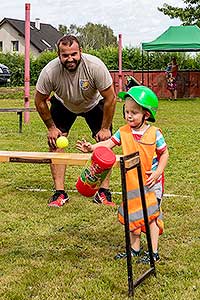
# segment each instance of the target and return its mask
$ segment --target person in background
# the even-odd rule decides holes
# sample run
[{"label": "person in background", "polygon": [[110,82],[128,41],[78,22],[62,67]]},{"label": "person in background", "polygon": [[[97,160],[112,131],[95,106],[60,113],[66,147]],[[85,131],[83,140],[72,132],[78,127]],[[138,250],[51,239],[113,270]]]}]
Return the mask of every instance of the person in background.
[{"label": "person in background", "polygon": [[170,91],[171,95],[170,100],[176,100],[177,98],[177,81],[178,69],[178,65],[175,57],[174,57],[171,62],[172,63],[169,63],[166,69],[166,75],[167,85],[167,89]]},{"label": "person in background", "polygon": [[[99,143],[92,144],[84,140],[77,142],[77,149],[83,152],[91,152],[100,146],[105,146],[111,149],[117,145],[122,147],[122,151],[124,155],[128,155],[139,150],[143,178],[145,195],[152,243],[153,255],[154,260],[158,261],[160,258],[158,251],[158,242],[159,236],[163,231],[163,225],[161,207],[161,200],[163,195],[164,181],[164,170],[167,164],[169,154],[165,140],[160,129],[149,124],[149,122],[155,122],[156,113],[158,106],[158,98],[152,90],[144,86],[136,86],[131,88],[126,92],[121,92],[117,95],[125,102],[124,113],[124,117],[127,123],[125,126],[120,127],[118,131],[110,138]],[[127,185],[128,209],[131,246],[131,255],[137,257],[141,255],[141,249],[140,245],[141,233],[145,231],[145,226],[139,188],[139,184],[137,178],[137,170],[133,169],[126,173]],[[120,223],[124,224],[124,216],[123,205],[120,205],[118,212],[118,218]],[[149,253],[145,252],[143,257],[138,259],[137,263],[150,263]],[[116,254],[115,259],[120,259],[127,256],[126,252]]]},{"label": "person in background", "polygon": [[[72,35],[64,35],[57,43],[58,57],[49,62],[42,70],[40,74],[36,85],[35,104],[38,112],[48,130],[48,143],[50,152],[62,152],[65,150],[56,148],[56,140],[60,135],[68,136],[71,127],[78,116],[83,117],[91,130],[92,136],[97,142],[106,140],[111,137],[112,121],[114,115],[116,103],[116,97],[111,76],[108,70],[102,61],[95,56],[83,53],[78,39]],[[48,205],[59,207],[64,205],[69,199],[68,195],[65,189],[65,177],[66,165],[57,165],[51,164],[51,171],[54,183],[55,191]],[[94,202],[114,206],[109,189],[109,175],[103,182],[99,190],[94,197]],[[50,109],[47,102],[50,96]]]},{"label": "person in background", "polygon": [[140,85],[140,83],[136,80],[137,79],[132,76],[128,75],[127,74],[126,79],[125,90],[128,91],[131,87]]}]

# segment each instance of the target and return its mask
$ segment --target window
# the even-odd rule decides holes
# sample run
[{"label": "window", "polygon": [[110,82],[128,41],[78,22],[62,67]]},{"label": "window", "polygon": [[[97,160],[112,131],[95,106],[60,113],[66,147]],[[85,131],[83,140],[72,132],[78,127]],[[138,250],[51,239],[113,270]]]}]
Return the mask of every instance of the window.
[{"label": "window", "polygon": [[41,41],[48,47],[51,48],[51,46],[46,40],[42,39]]},{"label": "window", "polygon": [[17,52],[15,51],[19,51],[19,41],[12,41],[12,51]]},{"label": "window", "polygon": [[4,42],[0,41],[0,52],[4,51],[3,50],[3,43]]}]

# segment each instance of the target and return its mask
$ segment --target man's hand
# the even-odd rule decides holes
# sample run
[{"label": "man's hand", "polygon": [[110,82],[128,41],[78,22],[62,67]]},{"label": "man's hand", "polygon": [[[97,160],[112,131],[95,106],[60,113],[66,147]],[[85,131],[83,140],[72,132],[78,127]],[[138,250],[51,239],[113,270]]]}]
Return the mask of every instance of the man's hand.
[{"label": "man's hand", "polygon": [[57,138],[62,135],[62,133],[57,127],[53,126],[48,129],[48,134],[47,136],[48,140],[48,144],[50,148],[55,149],[57,148],[56,143]]},{"label": "man's hand", "polygon": [[109,129],[104,129],[104,128],[102,129],[96,134],[95,139],[97,142],[104,141],[110,138],[111,137],[111,133]]}]

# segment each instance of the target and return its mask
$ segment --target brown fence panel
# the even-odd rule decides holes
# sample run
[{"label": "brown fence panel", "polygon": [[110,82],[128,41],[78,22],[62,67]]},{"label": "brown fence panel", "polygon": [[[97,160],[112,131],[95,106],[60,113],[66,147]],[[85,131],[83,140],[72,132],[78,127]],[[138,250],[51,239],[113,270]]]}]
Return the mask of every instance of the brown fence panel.
[{"label": "brown fence panel", "polygon": [[195,71],[193,72],[189,72],[190,76],[189,74],[190,87],[190,91],[189,93],[191,98],[193,98],[197,96],[195,95],[199,95],[196,97],[200,97],[200,76],[199,72]]},{"label": "brown fence panel", "polygon": [[[142,73],[141,71],[123,70],[122,72],[122,76],[123,90],[125,90],[127,81],[126,76],[133,76],[136,80],[142,84],[143,79],[143,85],[149,86],[156,93],[159,98],[166,98],[170,97],[170,93],[167,89],[166,79],[164,71],[145,71]],[[191,98],[200,97],[200,71],[178,71],[177,86],[177,90],[178,98]],[[110,72],[114,82],[115,92],[118,93],[119,91],[119,78],[118,71],[112,70]]]}]

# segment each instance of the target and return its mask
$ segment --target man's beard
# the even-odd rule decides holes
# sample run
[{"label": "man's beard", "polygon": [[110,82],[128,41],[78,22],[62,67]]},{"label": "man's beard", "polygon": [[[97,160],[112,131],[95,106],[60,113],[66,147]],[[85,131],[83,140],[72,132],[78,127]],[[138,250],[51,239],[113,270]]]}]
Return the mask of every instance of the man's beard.
[{"label": "man's beard", "polygon": [[[61,62],[65,69],[66,69],[70,72],[72,72],[76,71],[76,70],[78,67],[81,61],[81,59],[79,60],[74,60],[71,62],[67,62],[67,61],[64,63]],[[73,64],[73,67],[69,66],[72,64]]]}]

